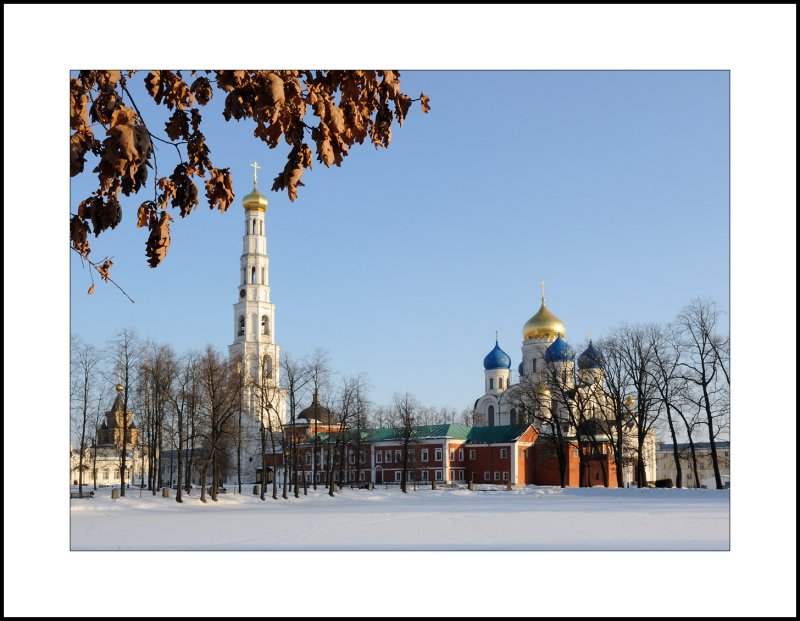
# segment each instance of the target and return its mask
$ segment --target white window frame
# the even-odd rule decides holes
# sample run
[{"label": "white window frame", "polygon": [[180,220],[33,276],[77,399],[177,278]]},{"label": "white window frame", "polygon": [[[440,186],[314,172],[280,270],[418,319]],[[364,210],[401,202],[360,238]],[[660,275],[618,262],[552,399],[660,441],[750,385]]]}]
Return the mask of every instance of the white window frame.
[{"label": "white window frame", "polygon": [[382,463],[382,451],[378,450],[380,451],[376,451],[375,456],[375,460],[376,464],[378,464]]},{"label": "white window frame", "polygon": [[415,459],[415,449],[408,449],[408,459],[409,463],[413,463]]},{"label": "white window frame", "polygon": [[469,452],[469,460],[475,460],[476,458],[476,450],[474,449],[470,449]]},{"label": "white window frame", "polygon": [[494,479],[495,481],[499,481],[500,479],[500,472],[498,471],[494,471]]},{"label": "white window frame", "polygon": [[352,465],[353,464],[355,464],[355,455],[353,451],[349,451],[348,456],[348,463]]},{"label": "white window frame", "polygon": [[429,474],[427,469],[423,469],[421,474],[422,474],[421,480],[424,481],[428,481],[429,479]]},{"label": "white window frame", "polygon": [[402,450],[396,449],[394,452],[395,463],[399,463],[398,464],[403,462],[403,459]]},{"label": "white window frame", "polygon": [[361,450],[359,454],[359,463],[361,464],[365,464],[366,462],[366,458],[365,451]]},{"label": "white window frame", "polygon": [[442,481],[442,471],[441,469],[437,469],[436,471],[435,469],[435,480],[438,481]]},{"label": "white window frame", "polygon": [[402,478],[402,471],[398,470],[396,470],[395,473],[395,482],[401,482]]},{"label": "white window frame", "polygon": [[459,449],[458,450],[458,461],[463,462],[464,460],[464,450],[465,449],[461,448]]},{"label": "white window frame", "polygon": [[507,449],[505,448],[501,448],[500,451],[500,458],[502,459],[506,459],[507,457]]},{"label": "white window frame", "polygon": [[364,481],[365,479],[365,471],[361,470],[360,472],[359,470],[359,481]]},{"label": "white window frame", "polygon": [[504,471],[503,474],[503,479],[504,481],[508,481],[509,479],[509,473],[508,471]]},{"label": "white window frame", "polygon": [[435,451],[435,456],[434,461],[437,462],[441,462],[443,458],[443,453],[441,448],[436,448]]},{"label": "white window frame", "polygon": [[392,460],[392,451],[390,450],[386,450],[385,453],[385,463],[390,464],[388,463],[393,463]]},{"label": "white window frame", "polygon": [[491,481],[491,472],[487,471],[484,471],[484,481]]},{"label": "white window frame", "polygon": [[450,461],[455,461],[455,453],[456,453],[455,449],[449,449],[449,456]]},{"label": "white window frame", "polygon": [[421,452],[421,461],[424,462],[428,462],[429,460],[429,450],[427,449],[422,449]]}]

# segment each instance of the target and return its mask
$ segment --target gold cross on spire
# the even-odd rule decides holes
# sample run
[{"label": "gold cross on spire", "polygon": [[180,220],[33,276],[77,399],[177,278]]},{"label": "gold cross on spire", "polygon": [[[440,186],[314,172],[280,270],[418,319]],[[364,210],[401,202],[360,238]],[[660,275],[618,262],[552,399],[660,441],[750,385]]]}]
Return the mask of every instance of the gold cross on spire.
[{"label": "gold cross on spire", "polygon": [[257,181],[257,170],[261,168],[260,167],[256,162],[253,163],[249,165],[254,168],[254,186],[256,185]]},{"label": "gold cross on spire", "polygon": [[589,337],[591,343],[592,340],[592,332],[590,328],[589,330]]},{"label": "gold cross on spire", "polygon": [[496,344],[498,341],[498,332],[496,329]]},{"label": "gold cross on spire", "polygon": [[545,298],[545,281],[543,280],[541,281],[540,281],[542,292],[542,301],[544,304]]}]

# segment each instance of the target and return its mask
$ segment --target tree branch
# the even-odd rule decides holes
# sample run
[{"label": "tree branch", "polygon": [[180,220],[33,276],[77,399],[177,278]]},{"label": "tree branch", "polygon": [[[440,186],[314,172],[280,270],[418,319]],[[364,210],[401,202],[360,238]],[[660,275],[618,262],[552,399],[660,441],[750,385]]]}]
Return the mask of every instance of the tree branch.
[{"label": "tree branch", "polygon": [[[133,299],[112,279],[106,275],[104,276],[98,267],[97,264],[92,261],[86,257],[83,257],[74,247],[70,246],[70,248],[78,254],[81,258],[81,259],[86,261],[106,280],[110,282],[116,286],[131,302],[131,303],[135,303]],[[92,284],[94,284],[93,277],[90,271],[90,276],[92,276]]]}]

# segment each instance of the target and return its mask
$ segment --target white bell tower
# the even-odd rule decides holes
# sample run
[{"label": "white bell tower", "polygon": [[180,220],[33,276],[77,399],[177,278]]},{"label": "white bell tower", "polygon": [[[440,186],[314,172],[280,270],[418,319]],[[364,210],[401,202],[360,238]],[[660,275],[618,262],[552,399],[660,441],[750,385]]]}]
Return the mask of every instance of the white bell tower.
[{"label": "white bell tower", "polygon": [[264,420],[256,394],[247,385],[257,378],[262,379],[261,364],[265,365],[266,382],[274,391],[270,396],[280,421],[285,421],[285,398],[280,388],[280,349],[275,340],[275,307],[270,301],[269,274],[269,263],[265,230],[265,218],[268,200],[257,190],[257,163],[253,163],[254,173],[254,189],[243,200],[245,219],[245,227],[239,273],[238,300],[233,306],[233,342],[229,347],[229,359],[240,357],[248,380],[245,384],[244,405],[256,420]]}]

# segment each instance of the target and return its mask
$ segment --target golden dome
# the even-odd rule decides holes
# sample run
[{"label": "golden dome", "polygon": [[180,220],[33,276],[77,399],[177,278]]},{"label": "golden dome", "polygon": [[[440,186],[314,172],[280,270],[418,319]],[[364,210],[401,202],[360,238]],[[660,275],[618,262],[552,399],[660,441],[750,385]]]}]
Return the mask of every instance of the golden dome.
[{"label": "golden dome", "polygon": [[243,202],[245,210],[256,210],[265,211],[268,204],[267,198],[259,193],[257,188],[254,182],[254,187],[251,193],[244,197]]},{"label": "golden dome", "polygon": [[540,381],[536,386],[535,389],[536,393],[540,395],[549,395],[550,391],[548,387],[545,383]]},{"label": "golden dome", "polygon": [[554,340],[560,334],[562,338],[566,336],[566,331],[563,322],[551,312],[546,306],[543,296],[541,306],[538,312],[526,322],[523,328],[523,340],[537,339]]},{"label": "golden dome", "polygon": [[117,384],[116,386],[116,390],[119,392],[121,392],[125,389],[124,388],[121,384]]}]

